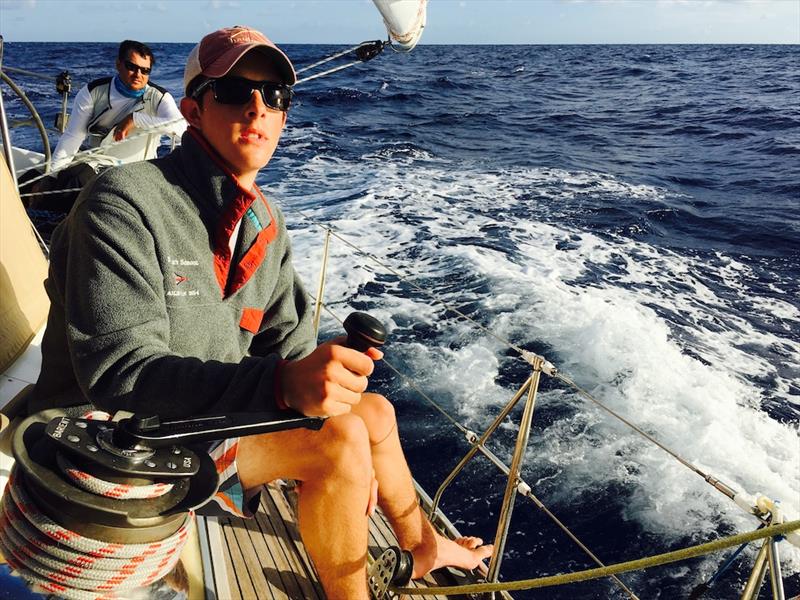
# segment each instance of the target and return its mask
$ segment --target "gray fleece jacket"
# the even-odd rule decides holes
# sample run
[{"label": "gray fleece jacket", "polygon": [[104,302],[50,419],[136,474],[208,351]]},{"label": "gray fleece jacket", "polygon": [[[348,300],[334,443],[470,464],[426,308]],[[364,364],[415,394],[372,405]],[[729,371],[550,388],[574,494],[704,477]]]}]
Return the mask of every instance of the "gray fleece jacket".
[{"label": "gray fleece jacket", "polygon": [[[261,195],[245,192],[223,169],[201,137],[186,133],[181,147],[162,159],[108,169],[85,188],[67,219],[52,235],[50,272],[45,285],[52,303],[42,348],[42,369],[28,406],[30,413],[50,407],[91,403],[103,409],[154,412],[166,417],[276,409],[277,372],[283,359],[295,359],[310,353],[315,346],[308,300],[292,264],[290,246],[282,214]],[[231,258],[228,237],[240,215],[242,233]]]}]

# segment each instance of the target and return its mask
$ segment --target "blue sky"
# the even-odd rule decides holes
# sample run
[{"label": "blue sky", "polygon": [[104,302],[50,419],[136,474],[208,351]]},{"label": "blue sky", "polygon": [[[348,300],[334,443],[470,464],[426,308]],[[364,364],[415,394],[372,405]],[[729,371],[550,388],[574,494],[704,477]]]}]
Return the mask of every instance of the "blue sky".
[{"label": "blue sky", "polygon": [[[428,44],[467,43],[560,44],[569,43],[800,43],[800,0],[428,0],[428,25],[421,41]],[[261,29],[279,43],[353,43],[384,36],[381,19],[369,0],[0,0],[0,32],[7,41],[119,41],[127,37],[150,42],[195,42],[210,30],[235,24],[245,24]]]}]

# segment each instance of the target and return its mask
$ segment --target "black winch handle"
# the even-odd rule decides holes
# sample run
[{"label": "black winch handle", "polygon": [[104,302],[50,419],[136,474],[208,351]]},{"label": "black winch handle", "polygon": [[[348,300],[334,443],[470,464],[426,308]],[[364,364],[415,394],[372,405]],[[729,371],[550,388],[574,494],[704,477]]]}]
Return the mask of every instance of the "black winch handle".
[{"label": "black winch handle", "polygon": [[347,339],[344,345],[364,353],[369,347],[380,347],[385,343],[387,334],[385,328],[382,323],[370,315],[362,312],[353,312],[348,315],[343,324],[344,328],[348,334]]},{"label": "black winch handle", "polygon": [[215,415],[162,421],[157,415],[145,415],[139,414],[119,421],[113,435],[113,444],[121,448],[156,448],[174,445],[205,441],[210,441],[301,428],[320,430],[325,418],[305,416],[298,412],[290,410],[280,411],[245,413],[234,413],[227,415]]},{"label": "black winch handle", "polygon": [[[209,441],[301,428],[319,430],[325,421],[324,417],[309,417],[292,410],[204,416],[183,419],[163,420],[156,415],[136,414],[129,418],[120,420],[113,433],[113,445],[124,449],[151,449],[194,442]],[[364,353],[370,347],[381,347],[386,339],[386,330],[380,321],[365,313],[353,312],[343,322],[348,335],[345,345]]]}]

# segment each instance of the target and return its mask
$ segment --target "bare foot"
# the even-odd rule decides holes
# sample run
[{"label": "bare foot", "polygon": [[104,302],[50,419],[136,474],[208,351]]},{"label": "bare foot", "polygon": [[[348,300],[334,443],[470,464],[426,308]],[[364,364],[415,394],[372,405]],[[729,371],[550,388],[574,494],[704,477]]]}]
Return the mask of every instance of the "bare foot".
[{"label": "bare foot", "polygon": [[481,561],[491,556],[493,549],[493,545],[484,545],[481,538],[469,536],[450,540],[437,533],[432,533],[432,540],[428,535],[426,540],[415,548],[410,549],[414,559],[414,566],[411,579],[421,578],[436,569],[444,567],[454,567],[466,570],[475,569]]}]

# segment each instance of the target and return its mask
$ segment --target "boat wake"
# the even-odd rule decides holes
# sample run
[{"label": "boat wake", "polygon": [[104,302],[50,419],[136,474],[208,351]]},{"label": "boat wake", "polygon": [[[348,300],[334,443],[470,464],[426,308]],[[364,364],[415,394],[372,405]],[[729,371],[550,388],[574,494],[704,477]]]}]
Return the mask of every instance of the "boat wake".
[{"label": "boat wake", "polygon": [[[552,169],[468,170],[421,152],[395,154],[390,162],[375,155],[362,158],[357,169],[348,161],[326,157],[289,165],[292,175],[270,191],[285,208],[301,273],[311,289],[318,276],[323,232],[305,218],[321,221],[408,279],[402,281],[342,243],[332,242],[325,299],[333,311],[343,314],[345,305],[368,309],[392,328],[388,358],[414,374],[419,385],[460,421],[481,432],[527,376],[527,368],[496,339],[476,329],[413,287],[429,291],[503,338],[545,356],[586,389],[697,466],[736,487],[781,499],[788,514],[800,513],[800,450],[797,445],[800,311],[785,299],[792,283],[770,269],[769,261],[752,262],[720,251],[679,252],[650,243],[657,224],[647,222],[649,212],[674,200],[664,189],[631,184],[606,174]],[[605,526],[593,525],[607,560],[675,548],[675,544],[754,527],[752,519],[676,461],[571,392],[552,385],[545,387],[538,404],[524,476],[544,502],[574,522],[584,523],[597,515],[574,514],[576,505],[591,512],[602,506]],[[449,456],[448,442],[426,422],[430,415],[412,413],[408,427],[429,434],[408,443],[428,446],[411,468],[429,470],[432,446]],[[629,219],[610,228],[587,227],[581,212],[615,204]],[[478,522],[500,505],[489,497],[447,510],[463,523]],[[711,557],[676,584],[683,595],[715,570],[720,557]],[[524,526],[514,524],[519,531],[512,555],[542,559]],[[500,433],[498,454],[507,458],[513,449],[513,430]],[[618,527],[630,529],[641,540],[602,541]],[[390,394],[409,404],[420,402],[396,382]],[[789,572],[800,573],[800,552],[785,550]],[[639,575],[646,588],[656,589],[655,581]],[[305,193],[297,194],[292,181],[303,181]],[[322,192],[308,194],[309,180]],[[473,484],[491,476],[477,472]]]}]

